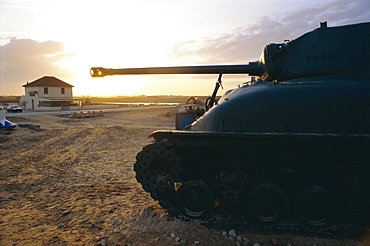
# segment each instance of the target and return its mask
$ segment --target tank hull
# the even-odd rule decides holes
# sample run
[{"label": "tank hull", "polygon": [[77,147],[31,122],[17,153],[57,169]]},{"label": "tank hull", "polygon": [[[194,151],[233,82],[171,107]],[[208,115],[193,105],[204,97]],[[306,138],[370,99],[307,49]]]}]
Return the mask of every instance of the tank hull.
[{"label": "tank hull", "polygon": [[324,134],[328,133],[337,134],[370,134],[370,75],[359,76],[322,77],[296,81],[290,81],[278,83],[270,83],[262,81],[233,90],[225,94],[221,99],[218,105],[214,107],[190,127],[190,130],[200,131],[227,132],[252,132],[259,133],[263,132]]},{"label": "tank hull", "polygon": [[268,83],[261,81],[229,91],[219,100],[219,104],[213,107],[195,122],[182,131],[158,131],[151,134],[155,142],[147,146],[138,155],[135,165],[136,177],[146,191],[174,216],[190,219],[213,220],[221,215],[235,216],[253,226],[258,225],[262,228],[277,225],[283,221],[316,233],[333,225],[347,225],[356,226],[369,224],[370,190],[370,82],[368,74],[359,76],[322,77],[275,83]]},{"label": "tank hull", "polygon": [[[157,131],[151,135],[156,139],[154,143],[147,146],[138,155],[135,165],[136,177],[146,191],[173,215],[186,219],[198,219],[209,222],[223,216],[235,216],[236,220],[228,221],[228,223],[241,225],[258,226],[263,229],[290,224],[295,225],[291,232],[300,228],[301,232],[309,230],[311,234],[319,233],[333,225],[363,225],[369,222],[368,209],[369,205],[370,155],[370,135],[312,134],[244,133],[228,133],[173,131]],[[338,229],[325,235],[333,233],[337,235]],[[319,206],[320,212],[315,211]]]}]

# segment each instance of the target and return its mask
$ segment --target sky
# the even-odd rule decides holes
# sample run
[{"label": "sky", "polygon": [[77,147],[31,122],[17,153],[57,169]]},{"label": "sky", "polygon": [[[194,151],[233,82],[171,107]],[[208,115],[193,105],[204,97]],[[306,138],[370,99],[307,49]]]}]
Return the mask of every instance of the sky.
[{"label": "sky", "polygon": [[[329,27],[370,21],[370,0],[284,0],[280,1],[272,0],[144,0],[107,0],[103,1],[61,0],[0,0],[0,95],[24,95],[23,85],[44,76],[54,76],[74,86],[74,96],[159,95],[211,95],[218,75],[162,75],[150,76],[146,75],[112,76],[101,78],[91,78],[89,71],[93,66],[113,68],[163,66],[205,65],[216,64],[246,64],[251,61],[256,61],[266,44],[296,38],[319,27],[321,21],[327,21]],[[250,79],[246,75],[223,75],[224,92]]]}]

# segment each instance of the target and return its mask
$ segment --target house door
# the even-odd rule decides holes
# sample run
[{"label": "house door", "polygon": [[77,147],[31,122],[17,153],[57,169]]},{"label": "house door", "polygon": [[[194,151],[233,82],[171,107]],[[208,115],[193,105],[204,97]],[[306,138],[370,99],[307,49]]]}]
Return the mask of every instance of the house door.
[{"label": "house door", "polygon": [[34,100],[32,98],[32,110],[34,110]]}]

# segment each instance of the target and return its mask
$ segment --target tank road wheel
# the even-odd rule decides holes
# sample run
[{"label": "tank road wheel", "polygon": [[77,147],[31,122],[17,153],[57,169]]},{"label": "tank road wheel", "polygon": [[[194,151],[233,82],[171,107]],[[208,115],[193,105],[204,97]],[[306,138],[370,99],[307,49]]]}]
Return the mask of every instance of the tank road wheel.
[{"label": "tank road wheel", "polygon": [[173,183],[180,180],[180,175],[184,170],[180,165],[182,158],[180,157],[176,157],[174,148],[168,148],[163,145],[163,142],[155,142],[155,143],[145,146],[142,151],[137,154],[136,158],[136,162],[134,165],[134,169],[136,173],[136,178],[139,183],[141,183],[143,188],[148,192],[165,193],[168,189],[172,191],[174,190]]},{"label": "tank road wheel", "polygon": [[247,197],[247,204],[248,214],[251,218],[258,222],[263,223],[273,223],[278,221],[284,217],[286,213],[288,205],[288,200],[284,192],[277,186],[273,184],[269,183],[261,183],[263,184],[256,185]]},{"label": "tank road wheel", "polygon": [[319,228],[323,228],[329,226],[334,216],[335,212],[335,207],[336,201],[335,197],[331,192],[324,188],[319,186],[310,186],[299,193],[294,203],[294,207],[295,213],[298,218],[305,225],[310,227]]},{"label": "tank road wheel", "polygon": [[213,209],[215,200],[212,190],[204,181],[200,180],[193,180],[185,182],[178,191],[176,199],[177,208],[184,216],[195,219],[199,219],[207,217]]}]

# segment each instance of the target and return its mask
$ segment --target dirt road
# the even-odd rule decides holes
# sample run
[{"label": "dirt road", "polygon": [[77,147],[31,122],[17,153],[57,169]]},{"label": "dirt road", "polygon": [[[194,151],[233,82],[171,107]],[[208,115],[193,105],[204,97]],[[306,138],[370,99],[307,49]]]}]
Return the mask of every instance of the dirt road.
[{"label": "dirt road", "polygon": [[146,137],[153,131],[159,129],[174,129],[174,109],[139,107],[135,110],[118,112],[106,112],[104,116],[87,118],[64,118],[57,115],[32,115],[7,117],[14,123],[28,123],[42,126],[39,130],[18,127],[9,135],[0,135],[0,245],[176,245],[330,245],[366,245],[370,237],[359,240],[348,239],[340,240],[284,235],[262,235],[248,231],[236,231],[236,235],[229,236],[230,231],[210,229],[196,223],[184,222],[170,217],[141,187],[136,181],[133,166],[136,155],[144,145],[152,141]]}]

